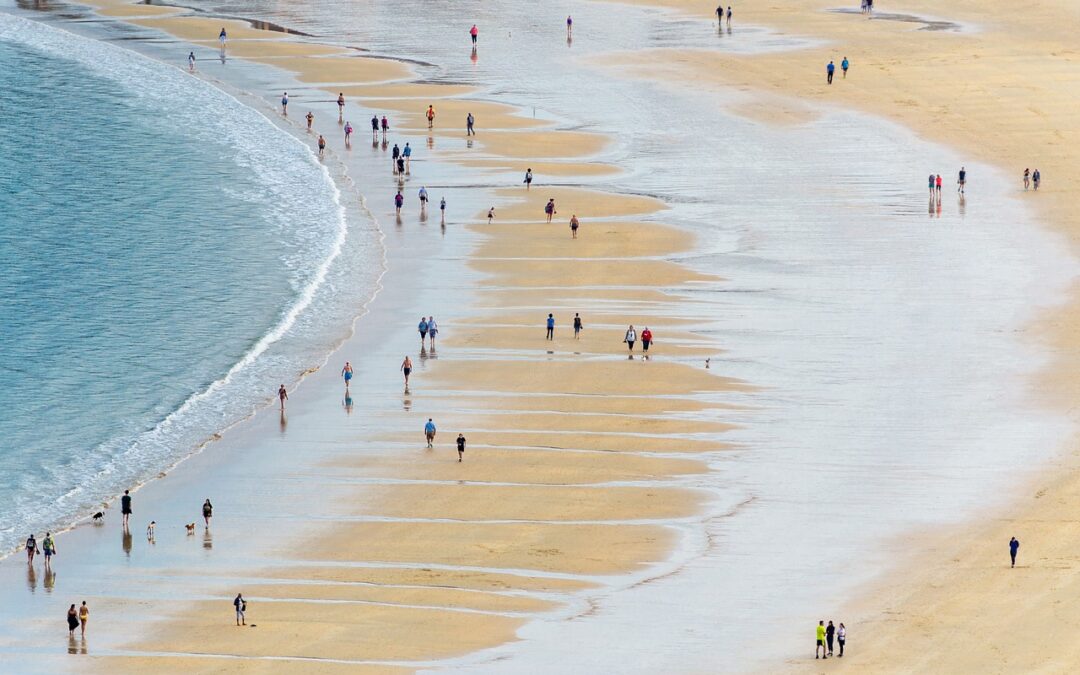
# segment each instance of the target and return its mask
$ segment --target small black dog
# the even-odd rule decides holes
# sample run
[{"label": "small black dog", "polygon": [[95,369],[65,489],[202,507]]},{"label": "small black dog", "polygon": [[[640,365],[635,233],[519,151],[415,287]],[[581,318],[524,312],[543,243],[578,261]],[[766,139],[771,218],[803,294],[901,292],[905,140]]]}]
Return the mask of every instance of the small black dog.
[{"label": "small black dog", "polygon": [[92,517],[94,522],[99,524],[103,522],[104,518],[104,513],[100,511],[96,513]]}]

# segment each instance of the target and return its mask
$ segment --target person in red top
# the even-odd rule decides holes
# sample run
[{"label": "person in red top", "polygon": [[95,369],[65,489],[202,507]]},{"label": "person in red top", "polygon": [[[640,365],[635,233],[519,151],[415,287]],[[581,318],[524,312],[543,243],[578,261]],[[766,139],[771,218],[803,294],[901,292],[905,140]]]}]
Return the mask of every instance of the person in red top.
[{"label": "person in red top", "polygon": [[648,327],[645,327],[640,336],[642,343],[643,351],[647,354],[650,344],[652,341],[652,334]]},{"label": "person in red top", "polygon": [[936,176],[936,192],[939,197],[942,189],[942,184],[943,182],[940,174]]},{"label": "person in red top", "polygon": [[471,28],[469,32],[471,36],[472,43],[475,45],[477,43],[478,29],[475,23]]}]

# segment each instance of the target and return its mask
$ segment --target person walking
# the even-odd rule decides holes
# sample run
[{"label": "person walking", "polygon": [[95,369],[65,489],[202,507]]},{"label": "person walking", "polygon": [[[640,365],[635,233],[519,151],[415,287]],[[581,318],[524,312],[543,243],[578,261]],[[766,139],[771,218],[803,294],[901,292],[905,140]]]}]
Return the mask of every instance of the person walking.
[{"label": "person walking", "polygon": [[409,384],[409,379],[412,369],[412,364],[411,359],[406,355],[399,369],[404,373],[405,388],[407,392]]},{"label": "person walking", "polygon": [[575,313],[573,324],[574,338],[579,340],[579,334],[583,327],[582,321],[578,313]]},{"label": "person walking", "polygon": [[533,178],[531,168],[527,168],[527,170],[525,174],[524,181],[523,181],[526,186],[528,191],[530,189]]},{"label": "person walking", "polygon": [[472,113],[468,112],[466,120],[467,124],[467,136],[475,136],[474,123],[475,125],[475,119]]},{"label": "person walking", "polygon": [[830,61],[827,66],[827,84],[831,84],[833,80],[834,70],[835,72],[835,66],[833,61]]},{"label": "person walking", "polygon": [[628,346],[630,352],[633,352],[634,345],[637,339],[637,335],[634,328],[631,324],[627,330],[624,337],[624,341]]},{"label": "person walking", "polygon": [[25,546],[27,554],[28,564],[32,566],[35,555],[40,552],[36,539],[33,533],[31,533],[26,541]]},{"label": "person walking", "polygon": [[487,214],[487,220],[489,225],[491,225],[495,216],[495,208],[493,205],[489,210]]},{"label": "person walking", "polygon": [[641,333],[640,337],[642,342],[643,352],[646,356],[648,354],[649,348],[652,341],[652,334],[650,329],[646,326]]},{"label": "person walking", "polygon": [[85,601],[82,601],[78,615],[81,628],[81,637],[85,638],[86,629],[89,617],[89,610]]},{"label": "person walking", "polygon": [[572,234],[572,239],[576,239],[579,226],[579,222],[575,213],[570,220],[570,227]]},{"label": "person walking", "polygon": [[572,16],[568,15],[566,20],[567,34],[567,38],[570,39],[572,38],[572,31],[573,23]]},{"label": "person walking", "polygon": [[189,72],[195,72],[195,64],[196,58],[192,50],[188,56]]},{"label": "person walking", "polygon": [[281,103],[282,111],[283,115],[287,115],[287,108],[289,101],[287,92],[284,92],[282,96]]},{"label": "person walking", "polygon": [[71,604],[67,614],[67,623],[69,630],[69,637],[74,639],[74,630],[79,627],[80,621],[79,623],[78,614],[75,604]]},{"label": "person walking", "polygon": [[318,138],[318,154],[321,159],[324,155],[326,146],[326,141],[323,135],[320,134]]},{"label": "person walking", "polygon": [[846,79],[846,75],[850,65],[849,59],[845,56],[841,63],[842,74],[842,78]]},{"label": "person walking", "polygon": [[389,129],[390,131],[390,126],[388,120],[388,118],[384,115],[381,119],[381,127],[383,139],[385,142]]},{"label": "person walking", "polygon": [[432,315],[431,317],[428,317],[428,328],[431,350],[432,348],[433,352],[436,346],[435,341],[436,341],[436,337],[439,331],[437,324]]},{"label": "person walking", "polygon": [[288,399],[287,389],[283,383],[279,385],[278,396],[280,403],[280,408],[281,412],[285,412],[285,404]]},{"label": "person walking", "polygon": [[219,41],[222,48],[226,47],[227,38],[227,34],[226,29],[222,27],[219,34]]},{"label": "person walking", "polygon": [[732,16],[732,7],[728,5],[726,17],[727,23],[727,27],[729,30],[731,26]]},{"label": "person walking", "polygon": [[718,18],[718,26],[721,30],[723,26],[724,12],[724,7],[721,3],[716,9],[715,12]]},{"label": "person walking", "polygon": [[309,111],[305,116],[308,131],[312,131],[313,123],[315,117],[312,111]]},{"label": "person walking", "polygon": [[456,440],[459,457],[459,463],[462,462],[465,449],[466,445],[466,439],[462,433],[459,434]]},{"label": "person walking", "polygon": [[1011,567],[1015,568],[1016,559],[1020,543],[1015,537],[1012,537],[1009,543],[1010,556],[1011,560]]},{"label": "person walking", "polygon": [[345,383],[346,388],[348,389],[350,385],[350,382],[353,376],[353,368],[350,362],[346,361],[341,373]]},{"label": "person walking", "polygon": [[337,99],[337,104],[339,108],[339,120],[343,118],[343,116],[345,105],[345,98],[343,92],[339,92],[339,95]]},{"label": "person walking", "polygon": [[833,648],[835,633],[835,627],[830,619],[826,628],[826,639],[828,651],[828,656],[833,656]]},{"label": "person walking", "polygon": [[471,37],[471,41],[473,45],[477,45],[478,31],[478,27],[474,24],[469,31]]},{"label": "person walking", "polygon": [[555,202],[554,198],[550,198],[544,208],[548,224],[552,221],[552,217],[558,212],[555,209]]},{"label": "person walking", "polygon": [[435,117],[435,113],[433,105],[429,105],[429,107],[426,112],[426,116],[428,123],[428,128],[432,130],[433,126]]},{"label": "person walking", "polygon": [[210,499],[206,498],[202,507],[202,513],[204,520],[205,527],[208,529],[213,515],[213,506]]},{"label": "person walking", "polygon": [[936,195],[940,198],[943,183],[943,179],[939,173],[935,178]]},{"label": "person walking", "polygon": [[236,625],[239,626],[246,625],[246,620],[245,616],[246,608],[246,601],[239,592],[233,602],[236,614]]},{"label": "person walking", "polygon": [[1033,188],[1036,192],[1039,188],[1041,180],[1041,173],[1037,167],[1032,174],[1032,179]]},{"label": "person walking", "polygon": [[935,185],[935,175],[930,173],[928,180],[928,186],[931,199],[933,199],[934,195]]},{"label": "person walking", "polygon": [[409,143],[407,141],[404,148],[402,151],[402,156],[405,162],[405,171],[407,174],[411,173],[411,159],[412,149]]},{"label": "person walking", "polygon": [[436,428],[431,418],[429,418],[424,428],[425,436],[427,444],[427,448],[432,448],[436,433]]},{"label": "person walking", "polygon": [[370,122],[372,130],[373,136],[373,142],[377,142],[378,138],[379,120],[377,115],[373,115]]},{"label": "person walking", "polygon": [[121,500],[122,524],[123,529],[127,530],[129,526],[129,519],[132,512],[132,499],[130,495],[129,490],[125,490]]},{"label": "person walking", "polygon": [[440,201],[440,212],[441,224],[445,224],[446,201],[444,196]]},{"label": "person walking", "polygon": [[962,166],[958,174],[958,193],[964,194],[966,181],[966,169]]},{"label": "person walking", "polygon": [[846,629],[842,621],[837,628],[836,636],[839,648],[838,658],[843,658],[846,640]]},{"label": "person walking", "polygon": [[[825,642],[826,632],[824,621],[820,621],[816,628],[816,636],[815,659],[826,657],[825,647],[826,648]],[[821,655],[819,658],[819,652],[820,651]]]},{"label": "person walking", "polygon": [[1029,188],[1030,182],[1030,172],[1029,168],[1025,168],[1023,175],[1023,179],[1024,189],[1026,192]]},{"label": "person walking", "polygon": [[552,313],[549,314],[546,320],[546,340],[553,340],[553,333],[555,325],[555,320]]},{"label": "person walking", "polygon": [[351,136],[353,132],[353,128],[350,122],[346,121],[344,127],[344,139],[346,148],[351,148]]},{"label": "person walking", "polygon": [[44,566],[46,571],[51,570],[51,557],[57,553],[55,542],[51,536],[51,533],[47,532],[42,542],[42,550],[44,557]]},{"label": "person walking", "polygon": [[391,153],[392,155],[392,171],[396,176],[397,172],[397,161],[400,156],[401,152],[399,146],[395,143],[393,146]]},{"label": "person walking", "polygon": [[428,193],[426,189],[426,186],[422,186],[418,192],[418,196],[420,203],[420,207],[421,213],[426,213],[426,206],[429,200]]},{"label": "person walking", "polygon": [[429,329],[429,325],[426,319],[422,316],[418,324],[418,331],[420,335],[421,346],[423,349],[425,340]]},{"label": "person walking", "polygon": [[400,188],[394,198],[395,210],[397,216],[400,217],[402,207],[404,202],[404,198],[402,193]]}]

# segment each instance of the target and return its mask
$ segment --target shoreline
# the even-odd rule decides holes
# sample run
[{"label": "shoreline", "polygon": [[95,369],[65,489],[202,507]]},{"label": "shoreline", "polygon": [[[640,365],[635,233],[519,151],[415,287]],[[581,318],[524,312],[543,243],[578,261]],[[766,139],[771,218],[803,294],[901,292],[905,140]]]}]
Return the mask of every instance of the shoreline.
[{"label": "shoreline", "polygon": [[[510,208],[505,207],[500,205],[500,214],[509,211],[511,211]],[[473,226],[473,230],[480,230],[485,229],[480,226]],[[492,264],[484,264],[488,266],[488,269],[497,269],[499,268],[489,266],[494,265],[493,261]],[[255,415],[257,416],[261,414],[265,417],[268,415],[265,415],[266,411],[265,410],[260,413]],[[327,364],[329,359],[333,356],[333,353],[327,356]],[[504,160],[503,163],[507,163],[511,161],[516,161],[514,160]],[[750,58],[758,58],[758,55],[753,57],[747,57]],[[363,139],[363,130],[360,135]],[[450,341],[451,345],[453,345],[453,341]],[[686,348],[691,350],[694,348]],[[691,351],[687,354],[692,353]],[[449,379],[454,379],[453,377]],[[562,199],[558,201],[562,201]],[[475,255],[474,258],[475,261]]]}]

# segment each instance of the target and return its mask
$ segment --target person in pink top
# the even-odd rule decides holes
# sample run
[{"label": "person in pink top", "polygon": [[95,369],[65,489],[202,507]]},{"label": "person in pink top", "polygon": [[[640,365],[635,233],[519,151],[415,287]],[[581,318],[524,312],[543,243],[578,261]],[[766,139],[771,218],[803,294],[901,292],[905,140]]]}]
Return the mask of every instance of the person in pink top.
[{"label": "person in pink top", "polygon": [[936,177],[936,192],[938,196],[940,196],[942,188],[943,181],[941,176],[939,173]]},{"label": "person in pink top", "polygon": [[474,45],[477,43],[478,29],[475,23],[471,28],[469,32],[471,37],[471,40]]}]

